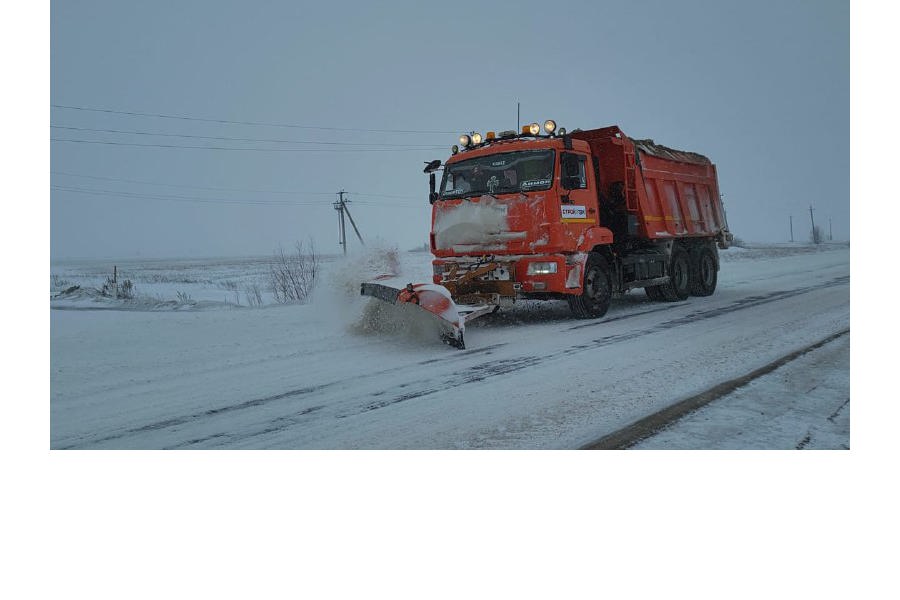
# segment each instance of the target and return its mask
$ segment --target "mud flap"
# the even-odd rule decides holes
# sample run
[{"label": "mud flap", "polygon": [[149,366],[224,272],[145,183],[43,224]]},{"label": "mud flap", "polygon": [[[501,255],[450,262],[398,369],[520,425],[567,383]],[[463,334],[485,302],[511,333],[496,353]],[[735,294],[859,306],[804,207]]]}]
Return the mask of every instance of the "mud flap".
[{"label": "mud flap", "polygon": [[390,304],[414,306],[431,315],[440,329],[440,340],[455,348],[464,349],[464,331],[465,317],[460,312],[452,299],[450,292],[443,286],[432,284],[408,284],[403,288],[399,289],[383,283],[366,282],[361,284],[361,295],[377,298]]}]

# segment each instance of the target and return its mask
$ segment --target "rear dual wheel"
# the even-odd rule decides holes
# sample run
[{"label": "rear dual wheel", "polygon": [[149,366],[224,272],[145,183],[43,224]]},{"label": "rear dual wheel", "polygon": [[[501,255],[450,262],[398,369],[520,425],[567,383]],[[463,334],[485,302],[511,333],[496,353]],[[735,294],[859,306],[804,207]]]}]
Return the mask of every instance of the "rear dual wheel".
[{"label": "rear dual wheel", "polygon": [[708,296],[713,294],[717,285],[717,270],[714,252],[709,246],[703,246],[694,250],[690,254],[680,246],[674,246],[669,264],[670,282],[662,285],[645,287],[645,292],[650,299],[656,301],[678,301],[685,300],[689,295],[698,296]]},{"label": "rear dual wheel", "polygon": [[662,300],[673,302],[687,299],[691,291],[691,267],[688,253],[681,246],[675,245],[673,247],[669,265],[669,271],[670,281],[658,287]]},{"label": "rear dual wheel", "polygon": [[708,246],[704,246],[692,253],[691,270],[691,285],[690,294],[696,296],[709,296],[713,294],[716,288],[717,282],[717,271],[715,258],[712,249]]}]

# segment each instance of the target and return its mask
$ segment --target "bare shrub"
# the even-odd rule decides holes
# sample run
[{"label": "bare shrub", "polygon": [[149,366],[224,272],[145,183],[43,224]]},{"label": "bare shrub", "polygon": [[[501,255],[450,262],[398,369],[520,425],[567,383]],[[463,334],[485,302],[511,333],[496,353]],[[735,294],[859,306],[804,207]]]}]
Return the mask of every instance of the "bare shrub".
[{"label": "bare shrub", "polygon": [[304,249],[304,244],[298,241],[295,245],[296,254],[287,255],[281,246],[275,253],[274,262],[270,267],[270,287],[276,301],[283,304],[294,303],[306,303],[311,295],[316,283],[320,259],[311,240],[308,245],[308,249]]},{"label": "bare shrub", "polygon": [[112,277],[107,277],[106,281],[101,288],[101,294],[104,296],[120,299],[134,299],[135,287],[130,279],[126,279],[119,283]]},{"label": "bare shrub", "polygon": [[119,289],[118,298],[129,299],[129,300],[134,298],[134,285],[130,279],[124,280]]},{"label": "bare shrub", "polygon": [[108,296],[113,297],[117,296],[117,284],[113,277],[108,276],[106,280],[101,289],[101,294],[104,296]]},{"label": "bare shrub", "polygon": [[182,291],[176,291],[176,297],[178,302],[184,304],[192,303],[193,301],[189,293]]},{"label": "bare shrub", "polygon": [[58,290],[67,288],[71,287],[72,283],[68,280],[63,278],[55,274],[51,274],[51,290]]},{"label": "bare shrub", "polygon": [[259,286],[257,283],[247,284],[244,290],[248,306],[253,307],[258,307],[262,305],[262,294]]}]

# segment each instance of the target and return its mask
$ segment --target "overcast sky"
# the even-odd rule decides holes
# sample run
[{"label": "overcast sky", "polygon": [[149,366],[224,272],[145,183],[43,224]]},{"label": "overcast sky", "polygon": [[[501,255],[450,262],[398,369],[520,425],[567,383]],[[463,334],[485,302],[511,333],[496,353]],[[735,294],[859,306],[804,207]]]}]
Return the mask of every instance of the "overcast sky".
[{"label": "overcast sky", "polygon": [[821,1],[735,2],[472,2],[430,3],[412,2],[104,2],[84,1],[51,3],[51,257],[156,257],[270,254],[274,248],[312,237],[321,253],[339,252],[335,192],[346,189],[352,213],[366,240],[380,239],[407,249],[427,242],[430,213],[423,162],[446,157],[459,132],[514,128],[517,102],[521,102],[522,123],[552,118],[568,129],[618,124],[628,135],[705,154],[716,163],[732,232],[748,241],[789,241],[792,214],[795,240],[809,238],[810,208],[827,233],[830,218],[835,239],[849,239],[849,9],[846,2]]}]

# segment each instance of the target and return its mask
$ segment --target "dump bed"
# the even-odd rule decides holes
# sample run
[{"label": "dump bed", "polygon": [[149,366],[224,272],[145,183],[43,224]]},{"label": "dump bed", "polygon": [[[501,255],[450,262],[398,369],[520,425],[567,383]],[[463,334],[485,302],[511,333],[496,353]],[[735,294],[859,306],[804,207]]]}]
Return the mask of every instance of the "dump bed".
[{"label": "dump bed", "polygon": [[715,166],[708,158],[700,154],[670,148],[657,144],[652,140],[637,140],[629,138],[616,126],[573,132],[570,137],[587,141],[598,160],[600,192],[615,210],[627,213],[638,224],[634,234],[647,239],[722,236],[728,229],[720,197]]}]

